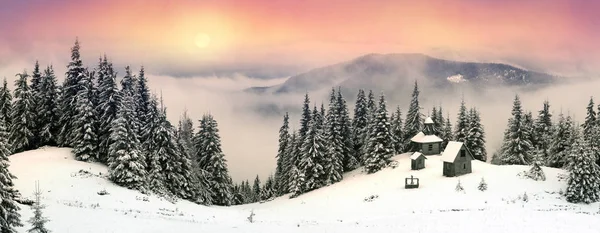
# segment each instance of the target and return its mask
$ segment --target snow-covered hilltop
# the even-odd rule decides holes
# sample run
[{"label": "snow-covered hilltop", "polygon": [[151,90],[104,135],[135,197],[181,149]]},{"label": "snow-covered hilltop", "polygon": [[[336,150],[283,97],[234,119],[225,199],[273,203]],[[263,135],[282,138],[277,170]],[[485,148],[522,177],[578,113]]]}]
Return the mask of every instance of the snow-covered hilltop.
[{"label": "snow-covered hilltop", "polygon": [[[207,207],[180,200],[174,204],[166,200],[114,185],[106,177],[107,168],[100,164],[76,161],[68,148],[47,147],[10,156],[10,171],[16,176],[15,185],[25,197],[31,197],[35,181],[39,180],[43,193],[42,204],[46,205],[45,213],[51,220],[47,227],[55,232],[284,232],[396,232],[400,229],[406,232],[545,232],[596,232],[600,227],[598,219],[599,203],[588,205],[568,204],[559,193],[567,188],[564,170],[543,167],[547,181],[536,181],[522,177],[523,171],[529,170],[529,166],[497,166],[473,160],[473,173],[454,178],[443,177],[441,156],[428,156],[424,170],[411,171],[409,154],[402,154],[391,158],[398,163],[396,168],[389,167],[369,176],[360,168],[345,175],[343,181],[299,196],[291,199],[286,195],[269,202],[227,207]],[[420,180],[420,187],[416,189],[404,189],[404,179],[412,175]],[[23,220],[33,215],[28,206],[20,205]],[[489,188],[483,192],[477,188],[483,177]],[[459,180],[465,192],[457,192],[455,188]],[[253,211],[252,223],[247,220]],[[99,195],[105,190],[108,195]],[[25,232],[25,228],[19,228],[20,232]]]}]

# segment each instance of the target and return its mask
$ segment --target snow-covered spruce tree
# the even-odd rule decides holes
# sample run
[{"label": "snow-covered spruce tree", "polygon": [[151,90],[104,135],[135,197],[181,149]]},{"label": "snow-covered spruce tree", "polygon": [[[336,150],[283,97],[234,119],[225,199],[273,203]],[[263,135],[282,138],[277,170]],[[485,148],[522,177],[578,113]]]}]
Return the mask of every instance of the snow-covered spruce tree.
[{"label": "snow-covered spruce tree", "polygon": [[221,147],[221,141],[219,133],[217,121],[209,114],[203,116],[203,121],[201,121],[201,129],[195,140],[196,148],[197,152],[200,157],[198,160],[201,169],[205,170],[209,175],[210,187],[213,193],[213,204],[225,206],[231,205],[231,191],[232,185],[231,178],[229,177],[227,165]]},{"label": "snow-covered spruce tree", "polygon": [[275,176],[274,180],[276,188],[276,193],[278,196],[284,194],[287,190],[284,188],[285,184],[285,169],[284,165],[286,160],[287,160],[286,156],[287,148],[290,144],[289,142],[290,138],[289,127],[289,114],[286,112],[283,119],[283,123],[279,131],[279,143],[278,150],[276,158],[277,160]]},{"label": "snow-covered spruce tree", "polygon": [[591,138],[594,134],[597,126],[597,118],[595,110],[595,105],[593,99],[593,97],[590,97],[589,103],[586,109],[586,115],[584,123],[582,124],[583,130],[583,135],[584,139],[590,141],[590,136]]},{"label": "snow-covered spruce tree", "polygon": [[584,203],[588,204],[594,202],[600,201],[600,167],[595,163],[592,152],[589,146],[582,136],[578,136],[568,157],[569,167],[570,175],[569,173],[568,186],[565,195],[568,202],[575,203]]},{"label": "snow-covered spruce tree", "polygon": [[393,113],[393,117],[390,117],[391,123],[391,133],[394,138],[393,146],[395,153],[402,153],[404,150],[404,134],[403,127],[402,114],[401,110],[399,106],[397,106],[396,111],[397,112]]},{"label": "snow-covered spruce tree", "polygon": [[530,170],[528,171],[527,176],[528,177],[534,180],[539,181],[545,181],[546,179],[545,174],[541,167],[542,163],[541,161],[535,161],[532,166]]},{"label": "snow-covered spruce tree", "polygon": [[478,190],[482,191],[482,192],[487,190],[487,186],[488,186],[483,177],[482,178],[478,186]]},{"label": "snow-covered spruce tree", "polygon": [[337,105],[339,120],[342,143],[343,154],[343,158],[342,165],[343,163],[344,173],[355,169],[360,166],[359,162],[356,158],[353,153],[352,125],[352,121],[350,118],[349,112],[346,101],[342,94],[340,86],[338,87],[337,98]]},{"label": "snow-covered spruce tree", "polygon": [[299,145],[297,133],[295,130],[291,135],[288,141],[288,145],[286,147],[284,165],[284,177],[282,178],[283,182],[281,187],[284,188],[284,193],[292,192],[291,187],[292,184],[297,184],[296,180],[298,177],[293,173],[295,169],[297,172],[297,167],[299,163],[299,148],[298,143]]},{"label": "snow-covered spruce tree", "polygon": [[52,66],[48,66],[45,70],[39,86],[40,91],[38,99],[39,102],[35,111],[38,113],[39,123],[39,141],[40,145],[49,145],[53,146],[57,145],[56,140],[59,129],[58,123],[59,119],[58,106],[58,94],[57,79],[54,73]]},{"label": "snow-covered spruce tree", "polygon": [[28,221],[32,226],[31,228],[26,231],[29,233],[47,233],[51,232],[51,231],[47,229],[45,225],[49,222],[49,219],[43,216],[43,210],[45,206],[41,204],[41,199],[42,193],[36,181],[36,190],[34,191],[35,201],[32,206],[32,207],[34,214]]},{"label": "snow-covered spruce tree", "polygon": [[254,181],[252,188],[253,202],[257,202],[261,201],[261,195],[260,197],[261,191],[261,184],[259,176],[257,175]]},{"label": "snow-covered spruce tree", "polygon": [[73,135],[74,139],[73,144],[74,145],[73,152],[77,160],[84,161],[98,161],[98,152],[97,123],[97,115],[92,102],[93,88],[92,78],[95,72],[91,72],[86,72],[85,76],[81,78],[79,84],[80,88],[77,94],[76,99],[77,102],[73,126],[75,131]]},{"label": "snow-covered spruce tree", "polygon": [[76,108],[76,96],[80,88],[80,79],[85,76],[85,70],[80,54],[80,45],[78,40],[76,40],[74,45],[71,50],[71,60],[67,67],[66,77],[61,87],[61,93],[59,101],[60,113],[59,125],[61,126],[59,136],[59,144],[66,147],[72,147],[74,144],[74,137],[73,133],[78,131],[74,129],[73,124],[75,122]]},{"label": "snow-covered spruce tree", "polygon": [[327,185],[340,181],[343,176],[343,171],[344,145],[342,140],[341,121],[340,113],[337,104],[337,99],[335,89],[332,88],[330,97],[329,110],[326,116],[326,123],[324,131],[324,135],[326,143],[325,148],[326,152],[323,158],[322,164],[325,175],[322,182]]},{"label": "snow-covered spruce tree", "polygon": [[132,124],[132,130],[134,130],[136,138],[139,142],[140,139],[139,131],[141,127],[141,123],[137,116],[137,108],[138,104],[136,102],[135,104],[137,92],[136,86],[137,84],[137,78],[133,75],[129,66],[125,66],[125,73],[124,77],[120,80],[121,88],[119,94],[120,98],[124,98],[125,95],[130,95],[133,101],[132,112],[133,116],[136,120]]},{"label": "snow-covered spruce tree", "polygon": [[2,119],[4,119],[5,123],[5,127],[9,129],[11,128],[11,124],[12,100],[13,100],[12,95],[8,87],[7,81],[5,77],[3,81],[3,85],[0,89],[0,114]]},{"label": "snow-covered spruce tree", "polygon": [[444,148],[447,146],[448,142],[454,140],[454,136],[452,130],[452,125],[450,120],[449,113],[446,118],[446,121],[444,125],[442,132],[443,138],[442,136],[443,141],[442,144],[442,148]]},{"label": "snow-covered spruce tree", "polygon": [[529,164],[532,160],[532,149],[529,133],[524,125],[524,116],[520,100],[518,95],[516,95],[513,103],[512,116],[508,122],[508,126],[505,132],[504,140],[501,149],[501,160],[503,164],[517,164],[524,165]]},{"label": "snow-covered spruce tree", "polygon": [[97,90],[98,102],[96,110],[98,117],[98,135],[99,145],[98,150],[99,160],[105,164],[107,161],[107,156],[110,144],[112,143],[111,139],[112,125],[116,118],[120,99],[119,91],[117,85],[116,76],[116,72],[114,71],[112,63],[107,60],[105,55],[101,61],[100,61],[97,73],[98,77],[98,86]]},{"label": "snow-covered spruce tree", "polygon": [[266,181],[264,185],[261,189],[261,200],[265,201],[268,200],[273,197],[274,193],[273,188],[272,190],[274,180],[272,176],[269,176]]},{"label": "snow-covered spruce tree", "polygon": [[[144,135],[144,137],[140,136],[140,138],[144,138],[146,141],[141,141],[141,150],[147,164],[150,165],[151,163],[151,154],[155,152],[155,148],[152,141],[152,135],[161,122],[161,110],[159,109],[157,96],[153,94],[150,97],[150,101],[148,104],[146,112],[145,123],[140,123],[139,131],[141,135]],[[150,169],[150,167],[147,168]]]},{"label": "snow-covered spruce tree", "polygon": [[459,178],[456,186],[455,189],[456,192],[464,192],[464,188],[461,183]]},{"label": "snow-covered spruce tree", "polygon": [[563,113],[560,113],[558,123],[555,127],[554,132],[555,132],[549,148],[549,155],[550,155],[547,159],[546,163],[549,167],[560,168],[565,166],[568,154],[571,149],[574,142],[575,135],[573,134],[574,130],[574,126],[570,116],[564,117]]},{"label": "snow-covered spruce tree", "polygon": [[424,126],[423,115],[421,112],[421,108],[419,102],[419,93],[417,81],[415,81],[414,90],[413,88],[412,96],[407,115],[405,122],[404,132],[405,136],[404,141],[404,149],[409,151],[410,147],[410,139],[417,134],[422,131]]},{"label": "snow-covered spruce tree", "polygon": [[144,67],[142,67],[136,80],[135,88],[135,95],[134,97],[136,105],[136,115],[140,124],[138,133],[140,137],[140,142],[145,143],[150,136],[149,134],[150,130],[144,129],[143,125],[144,126],[152,122],[152,119],[156,114],[152,112],[152,97],[150,93],[145,75]]},{"label": "snow-covered spruce tree", "polygon": [[471,116],[470,121],[469,131],[466,138],[467,146],[473,155],[475,159],[482,161],[487,161],[487,151],[485,145],[486,142],[485,137],[485,132],[482,124],[481,123],[480,114],[474,107],[470,112]]},{"label": "snow-covered spruce tree", "polygon": [[465,104],[464,97],[461,102],[461,103],[457,117],[457,122],[455,126],[456,127],[454,135],[454,140],[460,142],[466,142],[466,139],[468,135],[469,127],[469,115]]},{"label": "snow-covered spruce tree", "polygon": [[[190,159],[185,153],[184,149],[177,141],[175,135],[175,129],[166,118],[166,112],[163,108],[159,113],[158,117],[152,119],[155,125],[152,129],[151,137],[148,140],[152,142],[149,148],[151,152],[150,154],[153,162],[157,161],[160,165],[160,169],[162,173],[162,177],[158,176],[160,178],[164,178],[165,185],[169,192],[180,198],[202,203],[202,201],[197,201],[197,194],[203,190],[197,190],[198,182],[194,177],[194,173]],[[150,176],[154,176],[151,171]],[[160,186],[156,187],[160,190]]]},{"label": "snow-covered spruce tree", "polygon": [[434,106],[432,110],[431,117],[434,123],[434,135],[441,136],[442,131],[443,129],[444,121],[443,117],[441,113],[441,107],[440,105],[439,110]]},{"label": "snow-covered spruce tree", "polygon": [[369,140],[370,135],[371,125],[373,121],[373,119],[376,114],[377,110],[377,106],[375,101],[375,97],[372,90],[369,90],[368,96],[367,99],[367,129],[363,143],[363,150],[364,148],[363,152],[362,150],[363,158],[360,159],[364,162],[365,156],[367,156],[368,152],[368,146],[370,139]]},{"label": "snow-covered spruce tree", "polygon": [[[175,140],[174,135],[170,135],[169,128],[164,124],[162,115],[161,117],[153,117],[152,120],[147,122],[142,128],[150,137],[145,142],[141,143],[141,152],[145,159],[146,167],[148,174],[146,181],[147,182],[146,187],[155,194],[162,196],[170,196],[171,194],[166,185],[178,186],[167,181],[166,175],[171,175],[173,181],[177,182],[181,180],[177,173],[173,171],[175,166],[177,166],[178,158],[182,156],[179,151],[176,142],[170,140]],[[159,115],[160,113],[157,109],[152,111]],[[158,106],[154,105],[154,109]]]},{"label": "snow-covered spruce tree", "polygon": [[394,153],[393,143],[394,139],[392,134],[390,132],[390,125],[388,121],[385,97],[382,92],[379,102],[379,105],[377,113],[372,121],[370,133],[369,152],[365,160],[365,168],[368,174],[377,172],[386,166],[389,162]]},{"label": "snow-covered spruce tree", "polygon": [[232,205],[239,205],[244,204],[244,199],[243,195],[241,191],[241,185],[237,184],[234,184],[232,190]]},{"label": "snow-covered spruce tree", "polygon": [[547,100],[543,104],[543,108],[538,112],[538,116],[534,124],[534,139],[536,139],[535,145],[536,147],[536,159],[543,162],[547,161],[550,156],[550,149],[551,143],[553,136],[553,132],[552,115],[550,112],[550,106]]},{"label": "snow-covered spruce tree", "polygon": [[15,82],[15,99],[11,114],[12,124],[10,130],[10,141],[12,146],[12,152],[19,152],[33,148],[31,142],[33,135],[32,128],[33,130],[34,112],[31,93],[27,80],[29,75],[25,72],[16,75],[19,77]]},{"label": "snow-covered spruce tree", "polygon": [[304,140],[304,138],[309,129],[309,125],[308,125],[312,117],[312,113],[310,109],[310,99],[308,93],[305,94],[305,95],[300,121],[300,128],[298,132],[300,139],[300,140]]},{"label": "snow-covered spruce tree", "polygon": [[188,117],[187,109],[184,109],[184,111],[179,120],[177,132],[178,141],[180,141],[189,155],[193,154],[193,147],[194,149],[193,139],[194,133],[193,122],[189,116]]},{"label": "snow-covered spruce tree", "polygon": [[113,123],[111,138],[112,143],[109,148],[108,162],[109,174],[109,178],[117,184],[127,188],[145,191],[144,182],[147,176],[145,160],[141,155],[139,148],[140,143],[134,129],[135,107],[133,97],[130,92],[125,92],[120,103],[116,119]]},{"label": "snow-covered spruce tree", "polygon": [[0,204],[0,213],[3,213],[0,217],[0,224],[1,232],[13,233],[17,232],[15,228],[22,226],[19,211],[20,209],[14,199],[18,192],[14,187],[12,179],[16,179],[16,177],[10,173],[8,156],[10,155],[10,142],[7,140],[8,136],[2,117],[0,115],[0,198],[2,201]]},{"label": "snow-covered spruce tree", "polygon": [[363,164],[363,151],[366,151],[364,142],[367,136],[368,126],[368,115],[367,100],[363,89],[359,89],[356,102],[355,104],[354,113],[352,124],[352,131],[353,151],[355,159],[357,160],[359,164]]},{"label": "snow-covered spruce tree", "polygon": [[33,120],[31,128],[32,136],[30,142],[31,148],[37,148],[41,146],[40,140],[40,136],[41,126],[43,123],[44,119],[40,116],[40,112],[35,111],[40,108],[41,100],[40,102],[41,97],[41,93],[42,93],[40,84],[42,79],[42,73],[40,69],[39,62],[36,60],[34,68],[31,77],[30,91],[31,93],[31,105],[30,109],[34,112],[30,113],[33,114],[32,120]]},{"label": "snow-covered spruce tree", "polygon": [[308,125],[309,129],[305,136],[300,149],[300,159],[298,168],[301,173],[304,174],[304,181],[302,185],[302,193],[304,193],[324,186],[324,182],[325,173],[323,164],[327,151],[325,147],[327,142],[324,137],[322,129],[319,125],[319,119],[313,116]]}]

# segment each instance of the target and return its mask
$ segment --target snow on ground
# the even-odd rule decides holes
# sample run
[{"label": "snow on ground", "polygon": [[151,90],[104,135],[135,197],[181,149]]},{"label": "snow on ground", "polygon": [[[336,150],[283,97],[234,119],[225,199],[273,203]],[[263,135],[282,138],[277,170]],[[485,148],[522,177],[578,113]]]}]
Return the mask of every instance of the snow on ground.
[{"label": "snow on ground", "polygon": [[[204,207],[183,200],[174,204],[162,199],[116,186],[106,179],[106,166],[75,161],[68,148],[48,148],[11,155],[11,172],[18,177],[14,182],[25,198],[32,196],[35,181],[39,179],[41,188],[44,192],[43,201],[47,207],[44,214],[52,220],[47,226],[55,232],[145,232],[373,232],[543,232],[597,232],[600,226],[599,204],[585,205],[568,204],[558,192],[565,189],[564,170],[544,168],[548,181],[539,182],[519,177],[520,172],[528,170],[527,166],[496,166],[476,161],[473,165],[473,173],[456,178],[443,177],[440,156],[428,156],[425,169],[411,172],[409,154],[402,154],[393,158],[398,161],[398,167],[385,169],[377,173],[368,175],[358,169],[345,175],[344,181],[291,199],[287,195],[269,202],[229,207]],[[420,189],[404,189],[404,179],[411,175],[420,179]],[[24,223],[32,214],[28,206],[22,206],[21,212]],[[483,176],[488,184],[488,190],[483,192],[476,189]],[[459,179],[466,192],[457,194],[455,187]],[[254,223],[250,223],[247,219],[251,211],[255,212]],[[530,200],[526,203],[520,198],[525,192]],[[106,190],[110,195],[97,195],[100,190]],[[364,199],[371,196],[375,197],[368,201]]]},{"label": "snow on ground", "polygon": [[458,83],[460,83],[468,81],[469,80],[464,79],[464,77],[460,74],[455,74],[457,75],[453,75],[446,78],[449,82]]}]

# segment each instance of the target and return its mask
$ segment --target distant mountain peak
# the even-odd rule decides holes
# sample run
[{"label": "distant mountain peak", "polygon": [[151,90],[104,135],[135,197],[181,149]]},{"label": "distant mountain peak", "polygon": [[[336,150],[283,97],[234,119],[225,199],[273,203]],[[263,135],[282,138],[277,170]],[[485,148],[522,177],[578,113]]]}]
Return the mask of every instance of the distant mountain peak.
[{"label": "distant mountain peak", "polygon": [[344,62],[311,70],[291,77],[283,84],[268,88],[252,88],[253,92],[264,92],[281,93],[315,91],[336,86],[340,86],[351,90],[360,88],[397,91],[415,79],[424,80],[438,88],[449,88],[455,85],[476,85],[480,87],[492,87],[497,85],[520,86],[543,85],[552,83],[558,80],[558,77],[543,73],[531,71],[501,63],[485,63],[454,61],[435,58],[421,53],[392,53],[388,54],[370,53]]}]

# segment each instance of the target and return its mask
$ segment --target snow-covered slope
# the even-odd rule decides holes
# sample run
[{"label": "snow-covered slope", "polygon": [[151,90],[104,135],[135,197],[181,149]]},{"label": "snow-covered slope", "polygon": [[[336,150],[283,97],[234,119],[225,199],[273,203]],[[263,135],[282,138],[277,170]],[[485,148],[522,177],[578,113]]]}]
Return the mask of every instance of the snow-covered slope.
[{"label": "snow-covered slope", "polygon": [[[600,227],[598,204],[586,205],[570,205],[557,193],[566,187],[563,170],[544,168],[548,181],[538,182],[522,178],[517,174],[529,168],[524,166],[496,166],[476,161],[473,165],[473,173],[456,178],[443,177],[440,156],[429,156],[424,170],[410,172],[410,161],[407,154],[395,156],[399,167],[385,169],[377,173],[368,175],[359,170],[346,174],[342,182],[290,199],[286,195],[267,203],[228,207],[203,207],[184,201],[173,203],[116,186],[106,179],[106,166],[75,161],[67,148],[46,148],[12,155],[10,171],[19,178],[14,182],[24,196],[30,196],[38,179],[44,192],[43,202],[48,206],[44,214],[51,219],[49,226],[54,232],[268,232],[487,232],[596,232]],[[404,189],[404,178],[411,175],[420,178],[420,189]],[[484,192],[477,190],[477,185],[483,176],[488,184],[488,190]],[[23,221],[31,217],[31,210],[26,206],[22,206]],[[456,192],[455,187],[459,179],[466,192]],[[253,210],[255,223],[248,222],[247,218]],[[525,192],[530,200],[526,203],[520,198]],[[106,190],[110,195],[97,195],[100,190]],[[372,196],[371,201],[364,201]]]}]

